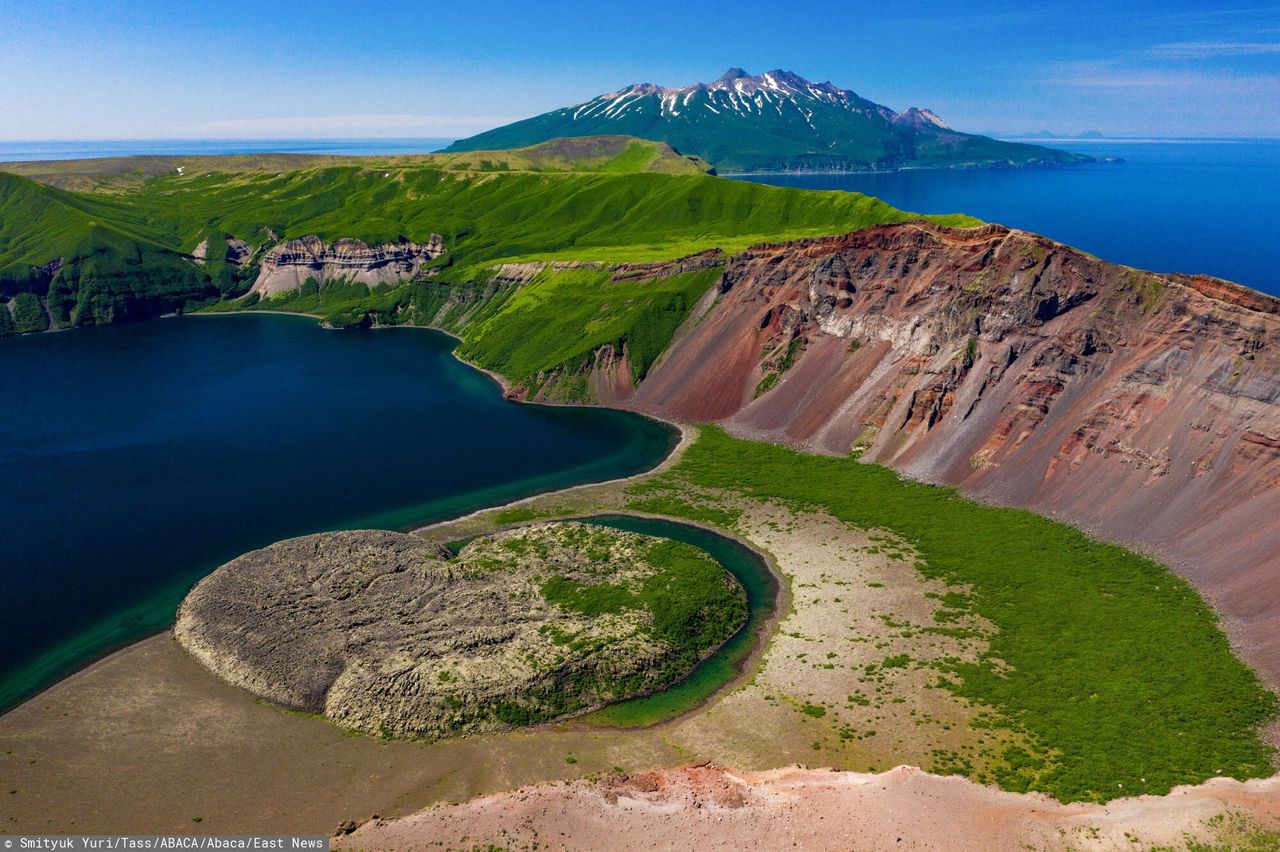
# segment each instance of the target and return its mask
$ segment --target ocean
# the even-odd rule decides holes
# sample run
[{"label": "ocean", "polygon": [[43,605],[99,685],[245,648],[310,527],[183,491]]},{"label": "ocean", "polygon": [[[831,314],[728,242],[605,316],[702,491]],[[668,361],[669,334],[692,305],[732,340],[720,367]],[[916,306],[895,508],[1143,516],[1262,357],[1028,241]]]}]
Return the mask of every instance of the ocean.
[{"label": "ocean", "polygon": [[901,209],[928,214],[962,212],[1012,227],[1033,231],[1118,263],[1161,272],[1207,273],[1280,296],[1280,239],[1276,239],[1280,215],[1280,140],[1093,140],[1047,143],[1092,156],[1123,158],[1123,162],[1049,168],[993,170],[916,170],[871,174],[758,175],[738,178],[791,187],[854,191],[876,196]]}]

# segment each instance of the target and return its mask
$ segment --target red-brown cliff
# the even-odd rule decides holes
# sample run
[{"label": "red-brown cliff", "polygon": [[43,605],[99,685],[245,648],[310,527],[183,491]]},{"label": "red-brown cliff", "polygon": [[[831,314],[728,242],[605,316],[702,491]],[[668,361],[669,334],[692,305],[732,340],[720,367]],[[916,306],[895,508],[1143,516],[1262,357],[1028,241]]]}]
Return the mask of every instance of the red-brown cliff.
[{"label": "red-brown cliff", "polygon": [[715,304],[676,341],[626,404],[685,421],[722,421],[732,432],[828,453],[855,453],[926,480],[952,484],[1001,503],[1026,506],[1116,539],[1154,548],[1184,571],[1228,617],[1243,650],[1274,683],[1280,683],[1280,419],[1280,300],[1205,276],[1159,275],[1111,264],[1042,237],[997,226],[962,231],[913,222],[834,237],[758,246],[729,259]]}]

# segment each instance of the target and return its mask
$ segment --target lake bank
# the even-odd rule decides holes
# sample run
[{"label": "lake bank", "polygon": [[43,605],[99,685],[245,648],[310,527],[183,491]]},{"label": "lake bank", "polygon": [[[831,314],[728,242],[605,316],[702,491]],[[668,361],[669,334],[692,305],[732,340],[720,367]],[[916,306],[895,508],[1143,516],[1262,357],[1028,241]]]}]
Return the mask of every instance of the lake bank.
[{"label": "lake bank", "polygon": [[[0,471],[15,486],[0,497],[5,510],[0,526],[12,556],[6,572],[22,571],[30,602],[0,641],[0,706],[8,706],[100,655],[166,627],[187,588],[219,563],[280,538],[328,529],[360,527],[405,528],[572,484],[631,476],[659,464],[678,443],[678,431],[648,418],[611,410],[518,405],[505,400],[487,377],[453,357],[453,340],[434,332],[410,335],[329,334],[305,317],[252,316],[212,323],[183,320],[83,329],[76,335],[44,335],[5,342],[12,367],[0,384],[12,414],[4,423]],[[99,380],[87,385],[80,378],[85,363],[95,363]]]}]

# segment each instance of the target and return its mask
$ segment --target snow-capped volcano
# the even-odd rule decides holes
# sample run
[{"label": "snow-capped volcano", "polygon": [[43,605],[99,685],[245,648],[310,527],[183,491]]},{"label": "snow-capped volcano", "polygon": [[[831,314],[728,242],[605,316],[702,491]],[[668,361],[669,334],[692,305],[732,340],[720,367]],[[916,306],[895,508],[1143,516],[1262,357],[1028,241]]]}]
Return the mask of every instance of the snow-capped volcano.
[{"label": "snow-capped volcano", "polygon": [[1021,165],[1042,162],[1070,162],[1074,155],[1037,146],[1012,144],[955,131],[931,110],[913,107],[900,113],[828,82],[814,83],[792,72],[779,69],[753,76],[740,68],[732,68],[715,81],[672,88],[651,83],[636,83],[578,104],[489,131],[453,144],[451,151],[522,147],[558,137],[621,134],[668,142],[685,153],[698,154],[727,171],[892,169],[907,165]]},{"label": "snow-capped volcano", "polygon": [[739,68],[733,68],[712,83],[702,83],[676,88],[647,83],[635,84],[596,98],[574,108],[574,120],[588,117],[600,109],[603,117],[616,118],[639,106],[644,99],[656,97],[661,115],[675,117],[692,109],[705,109],[718,115],[722,111],[742,114],[772,110],[781,114],[783,109],[797,109],[806,112],[819,105],[832,105],[869,116],[876,114],[890,121],[898,116],[892,110],[865,100],[852,91],[840,89],[829,82],[812,83],[791,72],[776,70],[753,76]]}]

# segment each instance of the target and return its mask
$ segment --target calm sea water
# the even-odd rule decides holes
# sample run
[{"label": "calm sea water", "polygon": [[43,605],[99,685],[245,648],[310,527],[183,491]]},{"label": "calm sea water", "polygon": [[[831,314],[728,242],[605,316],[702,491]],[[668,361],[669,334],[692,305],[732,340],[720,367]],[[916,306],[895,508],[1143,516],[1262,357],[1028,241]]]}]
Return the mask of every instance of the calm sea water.
[{"label": "calm sea water", "polygon": [[783,186],[856,191],[876,196],[897,207],[923,213],[964,212],[989,221],[1034,231],[1119,263],[1159,271],[1208,273],[1280,296],[1280,241],[1276,234],[1280,219],[1280,140],[1248,140],[1162,142],[1072,142],[1059,146],[1090,155],[1124,157],[1124,163],[1016,170],[920,170],[881,174],[752,176],[751,180]]},{"label": "calm sea water", "polygon": [[143,155],[173,155],[177,156],[282,153],[342,155],[392,155],[430,153],[442,149],[454,140],[449,138],[377,138],[371,139],[171,140],[25,141],[0,141],[0,162],[58,160]]},{"label": "calm sea water", "polygon": [[172,319],[5,340],[0,347],[0,482],[0,584],[10,592],[0,637],[0,708],[104,653],[166,626],[188,587],[222,561],[282,538],[333,528],[395,527],[453,516],[531,493],[636,473],[660,462],[678,439],[673,428],[619,411],[520,405],[504,401],[490,379],[453,359],[449,337],[419,328],[331,333],[309,318],[245,315]]}]

